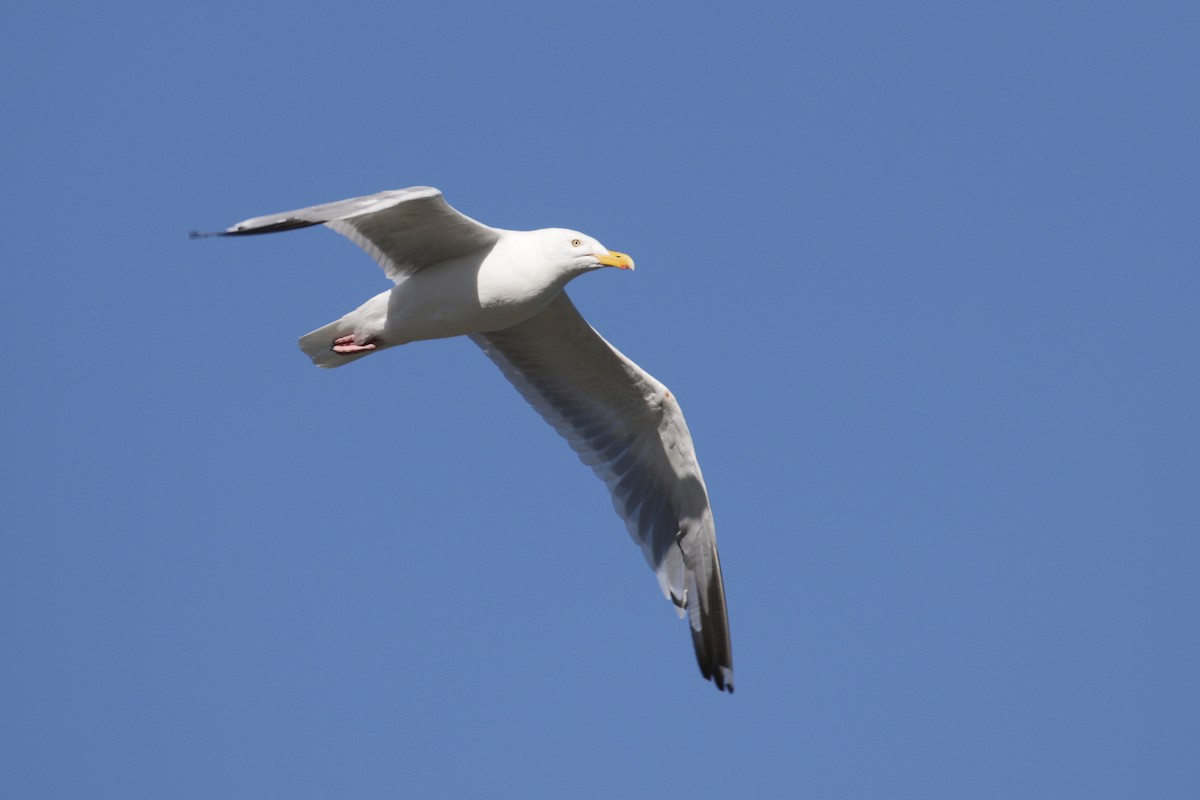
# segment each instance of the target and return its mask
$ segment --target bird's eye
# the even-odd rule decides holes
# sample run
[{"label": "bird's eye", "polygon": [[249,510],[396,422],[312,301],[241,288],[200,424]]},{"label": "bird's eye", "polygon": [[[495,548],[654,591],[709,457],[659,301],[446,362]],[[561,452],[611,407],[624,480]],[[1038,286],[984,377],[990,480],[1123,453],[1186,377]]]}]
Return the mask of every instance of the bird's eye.
[{"label": "bird's eye", "polygon": [[582,243],[580,239],[576,238],[571,240],[571,242],[572,246],[577,247],[581,246]]}]

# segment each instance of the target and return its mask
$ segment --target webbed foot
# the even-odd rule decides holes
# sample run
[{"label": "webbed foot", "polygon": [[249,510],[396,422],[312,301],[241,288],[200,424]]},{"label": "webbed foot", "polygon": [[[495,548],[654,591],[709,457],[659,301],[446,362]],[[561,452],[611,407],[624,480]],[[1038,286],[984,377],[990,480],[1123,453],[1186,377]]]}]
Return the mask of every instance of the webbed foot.
[{"label": "webbed foot", "polygon": [[347,335],[334,340],[332,347],[332,351],[340,354],[352,354],[376,349],[376,345],[369,341],[362,344],[356,342],[355,336],[351,335]]}]

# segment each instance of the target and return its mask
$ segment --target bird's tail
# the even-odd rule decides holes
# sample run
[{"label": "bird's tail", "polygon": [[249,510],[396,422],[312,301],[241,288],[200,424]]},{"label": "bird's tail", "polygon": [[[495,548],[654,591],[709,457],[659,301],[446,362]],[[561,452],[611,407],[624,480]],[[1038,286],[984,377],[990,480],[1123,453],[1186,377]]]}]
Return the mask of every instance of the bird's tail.
[{"label": "bird's tail", "polygon": [[300,337],[298,342],[300,349],[310,357],[315,365],[322,368],[332,368],[341,366],[371,354],[373,350],[345,354],[334,352],[332,348],[335,339],[354,333],[354,325],[344,317]]}]

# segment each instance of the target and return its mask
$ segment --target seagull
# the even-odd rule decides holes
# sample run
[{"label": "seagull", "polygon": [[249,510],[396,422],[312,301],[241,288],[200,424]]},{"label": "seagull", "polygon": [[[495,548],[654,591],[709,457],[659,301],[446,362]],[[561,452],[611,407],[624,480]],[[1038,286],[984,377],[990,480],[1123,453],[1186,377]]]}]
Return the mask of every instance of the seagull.
[{"label": "seagull", "polygon": [[318,367],[335,368],[388,348],[420,340],[466,336],[476,343],[523,396],[608,486],[616,510],[681,618],[687,617],[701,674],[720,690],[733,691],[731,645],[724,589],[709,500],[690,434],[676,397],[660,382],[612,346],[587,323],[563,290],[578,275],[605,267],[634,270],[633,259],[578,231],[556,228],[527,231],[504,230],[479,223],[452,208],[435,187],[410,187],[249,219],[217,233],[188,232],[190,238],[265,234],[323,225],[345,236],[372,256],[395,285],[339,319],[300,337],[299,346]]}]

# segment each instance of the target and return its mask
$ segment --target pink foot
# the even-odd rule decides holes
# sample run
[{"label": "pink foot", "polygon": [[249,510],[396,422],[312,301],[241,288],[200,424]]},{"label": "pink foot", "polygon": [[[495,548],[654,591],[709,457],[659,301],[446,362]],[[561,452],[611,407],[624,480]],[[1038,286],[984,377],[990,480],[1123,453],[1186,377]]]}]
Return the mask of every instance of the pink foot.
[{"label": "pink foot", "polygon": [[360,352],[369,351],[376,349],[376,345],[370,342],[361,345],[356,343],[354,335],[347,335],[334,340],[332,350],[337,353],[344,354],[351,354]]}]

